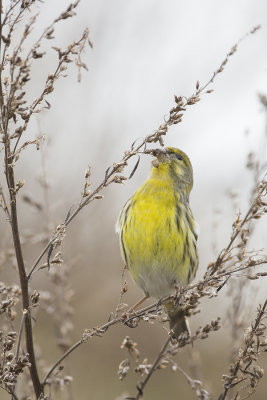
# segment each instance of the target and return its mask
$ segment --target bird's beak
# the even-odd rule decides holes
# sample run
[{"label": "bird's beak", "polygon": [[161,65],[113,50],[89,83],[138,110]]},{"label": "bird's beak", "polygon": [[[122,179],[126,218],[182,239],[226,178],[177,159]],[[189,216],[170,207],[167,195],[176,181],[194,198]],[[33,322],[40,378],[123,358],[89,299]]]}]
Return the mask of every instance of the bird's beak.
[{"label": "bird's beak", "polygon": [[156,157],[157,159],[152,161],[152,165],[157,168],[159,166],[159,162],[163,162],[167,160],[167,153],[165,149],[156,149],[152,151],[152,155]]}]

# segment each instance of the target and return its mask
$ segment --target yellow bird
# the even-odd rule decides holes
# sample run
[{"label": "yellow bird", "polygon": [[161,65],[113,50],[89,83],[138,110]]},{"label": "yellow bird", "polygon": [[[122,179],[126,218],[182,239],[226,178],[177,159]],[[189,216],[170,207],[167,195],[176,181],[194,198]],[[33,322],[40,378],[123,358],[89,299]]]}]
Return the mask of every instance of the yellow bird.
[{"label": "yellow bird", "polygon": [[[149,177],[141,187],[135,192],[122,209],[118,220],[117,227],[120,237],[121,254],[134,280],[143,290],[146,298],[150,296],[159,299],[174,294],[177,287],[188,285],[195,276],[198,265],[198,261],[196,224],[189,205],[189,197],[193,184],[193,172],[190,160],[186,154],[180,150],[172,147],[164,149],[157,149],[153,151],[154,159]],[[184,331],[189,332],[184,310],[181,306],[174,306],[173,302],[164,305],[170,320],[170,327],[173,331],[176,338]]]}]

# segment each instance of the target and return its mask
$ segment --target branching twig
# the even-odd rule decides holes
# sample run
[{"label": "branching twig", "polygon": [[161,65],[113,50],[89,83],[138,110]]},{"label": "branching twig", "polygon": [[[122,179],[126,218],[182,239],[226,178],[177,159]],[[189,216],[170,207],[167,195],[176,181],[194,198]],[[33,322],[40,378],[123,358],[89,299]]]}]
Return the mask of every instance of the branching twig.
[{"label": "branching twig", "polygon": [[[258,209],[262,204],[262,197],[266,195],[267,189],[267,182],[264,177],[262,181],[258,186],[258,191],[256,196],[250,207],[242,220],[237,220],[234,231],[231,236],[230,240],[227,246],[219,255],[215,263],[211,264],[209,267],[209,271],[207,271],[209,275],[213,275],[223,263],[229,254],[230,251],[234,242],[238,236],[242,231],[242,229],[247,222],[252,218],[257,218],[257,213]],[[264,212],[267,211],[263,208]]]},{"label": "branching twig", "polygon": [[[113,319],[104,324],[99,327],[94,328],[85,330],[82,338],[69,348],[51,368],[47,374],[43,382],[43,385],[46,385],[49,378],[53,372],[62,362],[66,358],[77,348],[82,344],[86,342],[90,338],[94,336],[100,336],[107,331],[108,328],[112,326],[120,323],[128,325],[132,320],[137,319],[149,313],[154,313],[158,305],[158,302],[156,302],[136,312],[131,316],[129,316],[125,313],[120,316]],[[215,277],[209,277],[204,279],[193,285],[183,288],[183,293],[189,292],[194,290],[199,291],[199,288],[201,288],[202,296],[206,295],[207,296],[211,295],[211,291],[204,291],[204,287],[212,288],[215,285],[220,286],[221,278],[230,276],[234,276],[235,273],[239,272],[251,267],[251,265],[245,265],[231,270],[233,271],[226,271],[219,274]],[[164,302],[174,298],[174,295],[162,300],[162,305]],[[253,263],[253,266],[262,265],[263,261],[259,261],[259,263]],[[188,343],[183,341],[177,345],[182,346]],[[259,276],[267,274],[263,273],[259,273]],[[213,279],[213,285],[210,283]],[[266,259],[263,263],[267,263]],[[190,295],[189,298],[190,301]]]}]

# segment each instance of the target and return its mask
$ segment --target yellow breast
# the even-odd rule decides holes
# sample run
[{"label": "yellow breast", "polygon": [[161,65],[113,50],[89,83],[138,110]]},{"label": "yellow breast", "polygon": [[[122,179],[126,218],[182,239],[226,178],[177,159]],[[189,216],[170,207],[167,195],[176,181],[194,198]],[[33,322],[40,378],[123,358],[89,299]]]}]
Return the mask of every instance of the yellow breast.
[{"label": "yellow breast", "polygon": [[194,232],[194,226],[193,219],[189,205],[180,200],[179,194],[175,188],[171,179],[167,175],[162,180],[161,171],[155,171],[156,175],[149,178],[134,194],[124,207],[119,218],[119,228],[122,254],[133,278],[146,294],[157,298],[171,294],[175,285],[185,285],[193,278],[197,265],[196,236]]}]

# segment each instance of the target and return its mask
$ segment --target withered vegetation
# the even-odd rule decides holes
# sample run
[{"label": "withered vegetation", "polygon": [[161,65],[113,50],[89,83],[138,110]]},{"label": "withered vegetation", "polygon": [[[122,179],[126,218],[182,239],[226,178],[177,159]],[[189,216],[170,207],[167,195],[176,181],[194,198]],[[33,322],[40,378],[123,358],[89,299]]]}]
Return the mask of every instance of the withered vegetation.
[{"label": "withered vegetation", "polygon": [[[63,78],[70,64],[77,64],[79,82],[82,69],[88,70],[82,57],[87,46],[92,47],[87,27],[80,37],[63,49],[53,45],[48,49],[57,53],[58,59],[53,71],[46,71],[45,62],[48,42],[55,42],[57,24],[75,16],[79,0],[72,3],[45,29],[37,40],[31,42],[33,29],[38,22],[35,0],[9,0],[4,8],[1,0],[0,43],[1,52],[0,67],[0,125],[1,143],[0,154],[3,160],[5,180],[0,187],[0,206],[3,212],[2,217],[8,221],[13,240],[12,249],[0,249],[0,265],[8,259],[16,266],[17,280],[12,286],[0,282],[0,314],[4,321],[0,334],[1,359],[0,364],[0,387],[8,393],[12,399],[21,400],[26,398],[53,399],[52,388],[68,386],[72,379],[70,375],[63,374],[62,367],[66,358],[77,348],[95,336],[102,337],[108,329],[117,324],[125,325],[131,328],[139,326],[140,321],[163,324],[166,334],[166,340],[153,362],[141,355],[135,342],[127,335],[121,346],[123,351],[128,351],[128,357],[119,364],[118,377],[124,380],[131,369],[138,375],[137,394],[132,399],[142,399],[146,386],[154,372],[169,367],[172,371],[181,373],[199,400],[209,399],[210,395],[202,382],[189,376],[179,364],[178,352],[181,347],[190,346],[196,341],[206,339],[217,332],[221,326],[220,317],[200,327],[188,337],[182,335],[175,341],[165,326],[166,319],[161,306],[166,300],[185,305],[188,316],[199,313],[202,298],[212,299],[218,296],[226,296],[226,284],[234,281],[238,288],[232,309],[228,314],[234,341],[229,372],[223,376],[223,388],[221,393],[212,397],[221,400],[228,398],[244,399],[254,393],[264,373],[258,362],[259,354],[267,351],[265,324],[267,300],[251,315],[251,326],[247,328],[237,322],[242,310],[242,300],[248,281],[253,280],[261,281],[266,275],[267,256],[264,252],[248,249],[248,243],[253,233],[254,226],[267,212],[266,197],[267,193],[266,164],[258,162],[256,154],[249,154],[247,167],[253,172],[254,180],[249,208],[244,215],[240,213],[233,223],[231,237],[216,259],[208,265],[202,278],[196,283],[177,289],[176,295],[132,313],[126,312],[127,306],[121,300],[128,289],[126,279],[122,279],[121,299],[115,311],[107,322],[91,328],[86,328],[77,342],[71,345],[72,317],[72,290],[68,285],[68,268],[63,261],[61,251],[54,252],[61,245],[70,222],[90,203],[103,197],[102,192],[106,187],[114,183],[122,183],[132,177],[138,166],[141,155],[154,151],[147,148],[149,144],[164,145],[163,139],[170,127],[182,122],[183,114],[193,105],[197,104],[203,95],[211,93],[214,80],[224,69],[229,60],[236,52],[241,41],[250,34],[254,34],[260,27],[255,27],[230,49],[225,58],[206,84],[202,85],[197,81],[194,92],[190,97],[174,96],[174,105],[165,121],[157,129],[139,142],[135,141],[118,162],[107,169],[102,181],[91,190],[91,167],[86,170],[81,200],[74,210],[68,212],[64,222],[56,227],[49,240],[32,266],[26,266],[22,250],[22,237],[19,230],[18,201],[18,192],[23,191],[24,182],[15,178],[16,164],[21,154],[33,145],[39,150],[46,138],[42,135],[34,140],[27,140],[26,131],[34,115],[51,108],[48,97],[56,87],[57,80]],[[45,362],[39,360],[36,351],[38,338],[33,338],[33,315],[37,306],[43,307],[54,315],[55,339],[62,352],[62,356],[49,367],[44,367]],[[37,59],[43,61],[44,85],[38,96],[32,99],[29,87],[32,77],[32,67]],[[33,275],[41,269],[45,269],[51,282],[52,294],[36,288],[28,288]],[[132,157],[138,157],[134,168],[128,177],[122,173]],[[19,199],[40,210],[42,206],[25,194]],[[260,101],[267,114],[267,100],[264,94],[259,94]],[[23,28],[18,41],[15,32],[17,27]],[[239,342],[240,332],[245,329],[244,342]]]}]

